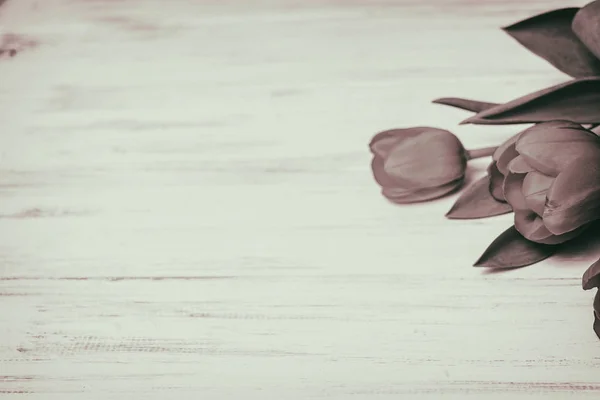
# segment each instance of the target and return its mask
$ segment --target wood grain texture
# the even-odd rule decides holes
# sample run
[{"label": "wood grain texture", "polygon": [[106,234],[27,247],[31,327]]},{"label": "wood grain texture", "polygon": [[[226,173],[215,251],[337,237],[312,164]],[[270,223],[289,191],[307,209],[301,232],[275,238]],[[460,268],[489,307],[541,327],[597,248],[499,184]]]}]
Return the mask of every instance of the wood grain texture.
[{"label": "wood grain texture", "polygon": [[[536,266],[501,274],[488,274],[470,266],[493,239],[511,224],[511,215],[473,221],[448,221],[443,216],[457,197],[402,208],[385,202],[372,178],[367,143],[376,131],[414,125],[436,126],[454,131],[469,148],[493,145],[515,133],[515,127],[456,126],[469,113],[429,103],[433,98],[454,96],[499,102],[569,79],[523,49],[497,28],[547,9],[583,4],[549,0],[523,1],[279,1],[9,0],[0,11],[1,30],[35,40],[37,46],[0,61],[2,122],[0,146],[0,397],[38,399],[279,399],[506,399],[596,399],[600,392],[600,345],[592,330],[592,293],[580,290],[581,274],[600,254],[594,238]],[[484,174],[487,159],[471,163],[470,182]]]}]

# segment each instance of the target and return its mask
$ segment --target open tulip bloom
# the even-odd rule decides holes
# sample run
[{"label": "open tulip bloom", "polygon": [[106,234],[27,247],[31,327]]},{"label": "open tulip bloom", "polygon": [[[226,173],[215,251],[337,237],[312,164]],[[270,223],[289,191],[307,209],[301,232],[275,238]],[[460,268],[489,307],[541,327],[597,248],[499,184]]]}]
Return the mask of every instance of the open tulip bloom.
[{"label": "open tulip bloom", "polygon": [[[594,131],[600,124],[600,1],[596,0],[581,8],[562,8],[534,16],[504,28],[505,32],[527,49],[573,79],[558,85],[536,91],[505,103],[498,103],[451,97],[436,99],[434,103],[455,107],[475,113],[460,124],[493,125],[531,124],[528,128],[517,132],[498,146],[466,151],[458,138],[448,130],[432,127],[416,127],[386,130],[375,135],[369,145],[373,157],[371,166],[374,178],[381,188],[381,192],[391,203],[402,204],[432,200],[456,192],[462,188],[468,161],[476,158],[492,156],[486,176],[465,188],[446,216],[450,219],[484,218],[513,212],[515,223],[495,239],[476,262],[475,266],[500,269],[523,267],[546,259],[559,250],[561,244],[577,240],[600,219],[600,138]],[[582,289],[600,288],[600,259],[585,271],[582,280]],[[593,302],[594,314],[593,330],[600,339],[600,289]]]}]

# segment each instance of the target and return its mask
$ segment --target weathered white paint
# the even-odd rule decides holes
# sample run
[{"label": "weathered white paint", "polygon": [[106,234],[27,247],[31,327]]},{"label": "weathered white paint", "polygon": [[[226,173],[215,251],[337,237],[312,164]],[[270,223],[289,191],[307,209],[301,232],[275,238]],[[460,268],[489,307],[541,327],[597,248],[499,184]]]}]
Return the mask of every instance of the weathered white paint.
[{"label": "weathered white paint", "polygon": [[[40,46],[0,61],[2,123],[0,136],[0,392],[8,398],[55,399],[322,399],[416,398],[421,399],[593,399],[600,393],[600,344],[591,329],[593,293],[580,290],[580,275],[600,254],[591,241],[539,265],[503,274],[486,274],[471,266],[490,241],[512,223],[509,215],[481,221],[448,221],[443,216],[457,196],[425,204],[400,207],[385,202],[371,177],[367,144],[374,132],[394,127],[429,125],[451,129],[470,147],[494,145],[520,128],[456,126],[468,113],[430,104],[435,97],[459,96],[499,102],[568,79],[506,36],[497,28],[541,11],[585,2],[541,1],[400,1],[381,0],[123,1],[11,0],[1,10],[2,31],[35,37]],[[488,160],[473,162],[471,180],[483,174]]]}]

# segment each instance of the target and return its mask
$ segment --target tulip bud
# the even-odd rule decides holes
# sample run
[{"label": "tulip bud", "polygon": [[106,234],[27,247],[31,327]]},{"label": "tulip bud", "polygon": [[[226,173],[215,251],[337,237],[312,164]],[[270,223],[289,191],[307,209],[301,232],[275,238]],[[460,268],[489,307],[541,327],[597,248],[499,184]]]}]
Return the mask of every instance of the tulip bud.
[{"label": "tulip bud", "polygon": [[[578,235],[592,222],[600,218],[600,137],[578,124],[566,121],[552,121],[538,124],[521,133],[515,143],[516,156],[509,162],[503,186],[503,195],[515,212],[515,228],[526,238],[532,241],[547,244],[557,244],[569,240]],[[498,164],[498,169],[505,167]]]},{"label": "tulip bud", "polygon": [[373,154],[372,169],[375,180],[381,185],[383,195],[391,201],[398,203],[409,203],[429,200],[440,197],[453,191],[462,185],[466,169],[468,155],[458,138],[449,131],[428,127],[412,127],[414,128],[388,130],[375,135],[370,144],[370,148]]}]

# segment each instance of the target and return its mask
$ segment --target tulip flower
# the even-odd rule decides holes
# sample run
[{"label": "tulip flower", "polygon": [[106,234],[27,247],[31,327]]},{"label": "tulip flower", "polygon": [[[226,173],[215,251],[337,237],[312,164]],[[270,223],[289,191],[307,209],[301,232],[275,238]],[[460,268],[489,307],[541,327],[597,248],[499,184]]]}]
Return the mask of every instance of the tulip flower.
[{"label": "tulip flower", "polygon": [[460,187],[463,183],[468,160],[491,155],[496,148],[486,148],[469,151],[465,150],[459,139],[449,131],[428,127],[413,127],[404,129],[394,129],[381,132],[374,136],[370,144],[370,149],[373,154],[372,169],[375,180],[382,188],[382,194],[391,201],[397,203],[411,203],[435,199],[454,191]]},{"label": "tulip flower", "polygon": [[[600,137],[576,123],[565,121],[551,121],[538,124],[522,132],[515,141],[516,156],[508,164],[503,187],[504,198],[513,207],[515,228],[526,238],[532,241],[545,244],[558,244],[576,237],[592,222],[600,218]],[[498,170],[504,165],[498,162]]]}]

